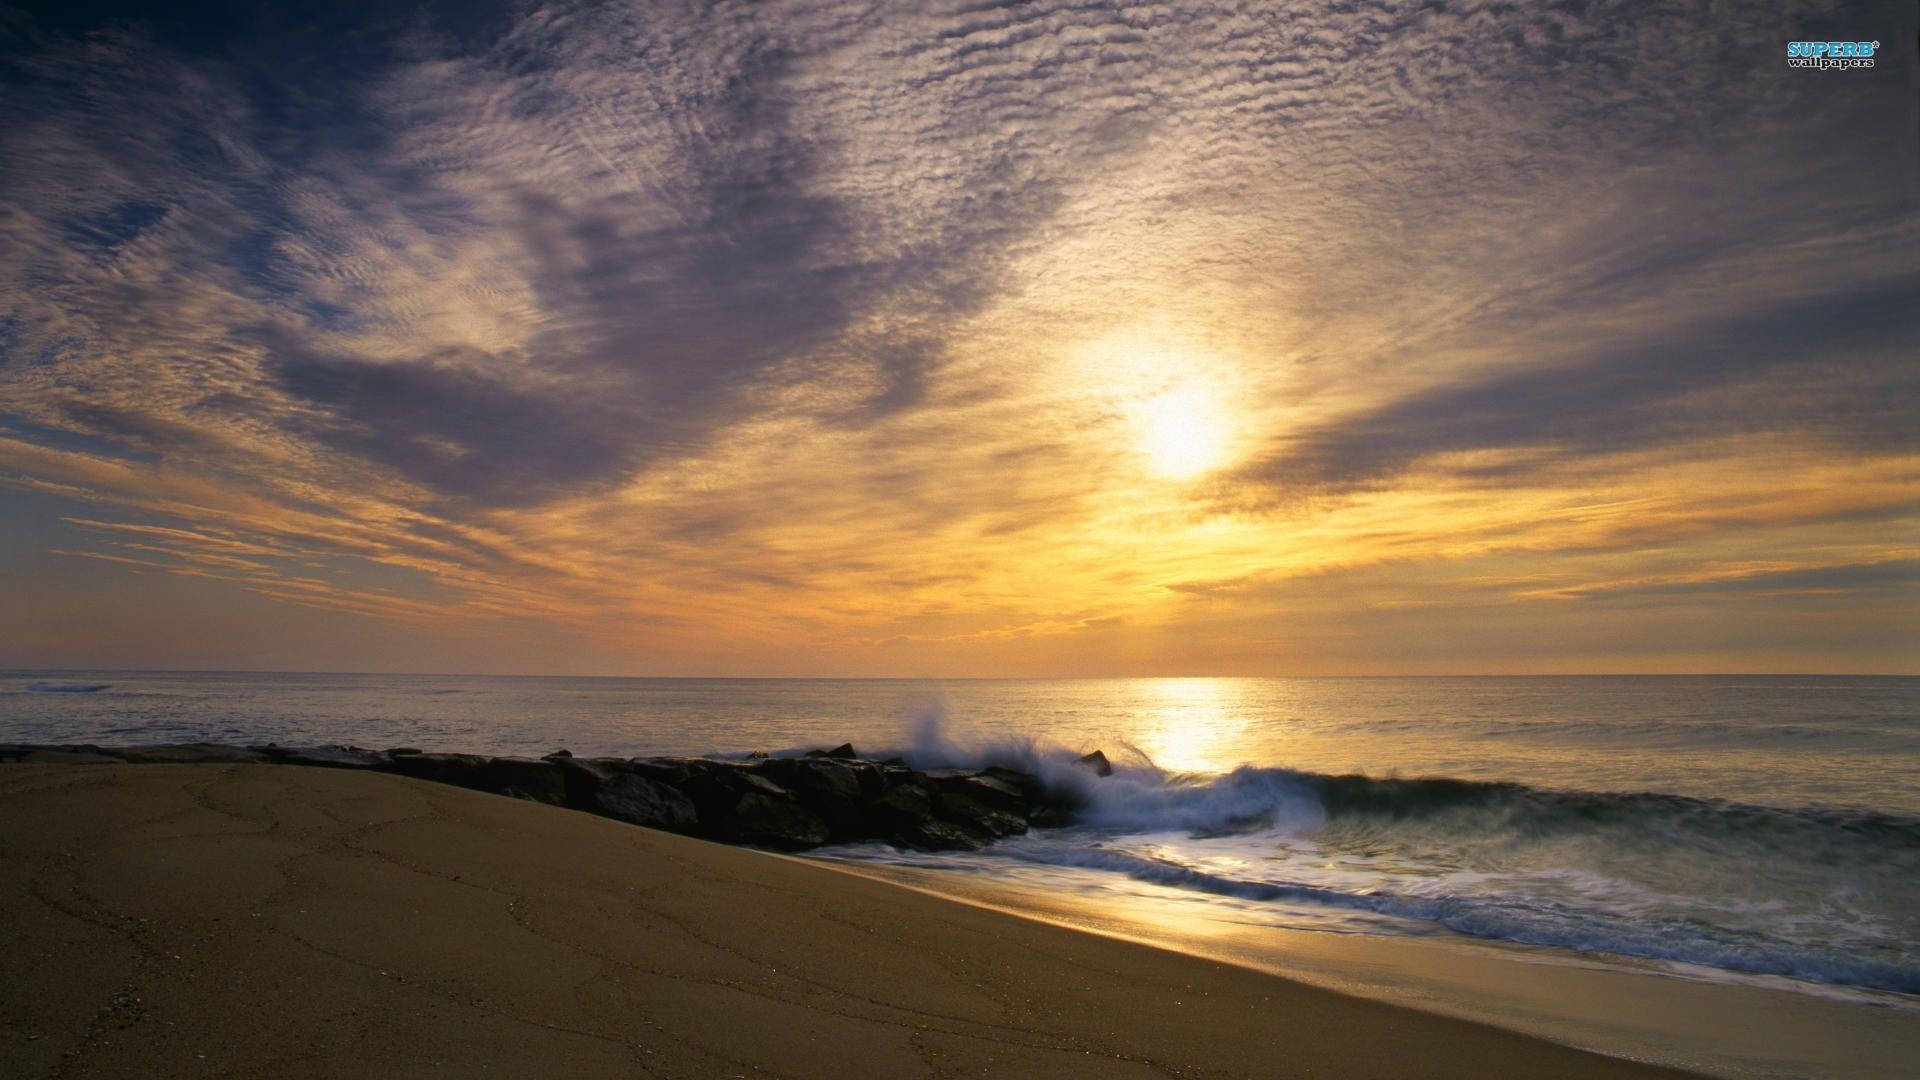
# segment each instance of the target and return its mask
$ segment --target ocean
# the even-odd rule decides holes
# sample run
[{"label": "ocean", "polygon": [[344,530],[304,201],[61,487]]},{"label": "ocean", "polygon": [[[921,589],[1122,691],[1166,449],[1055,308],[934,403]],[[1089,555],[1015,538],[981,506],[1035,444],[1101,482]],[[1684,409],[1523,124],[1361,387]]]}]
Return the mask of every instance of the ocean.
[{"label": "ocean", "polygon": [[[1045,680],[739,680],[119,672],[0,672],[0,741],[123,744],[196,741],[393,746],[537,756],[564,747],[579,755],[774,754],[851,741],[864,756],[903,756],[917,765],[1008,763],[1081,788],[1088,804],[1081,822],[1004,841],[982,853],[913,853],[871,844],[820,850],[821,857],[1022,886],[1052,894],[1179,905],[1180,917],[1291,931],[1468,940],[1697,979],[1746,980],[1911,1007],[1920,976],[1920,679],[1887,677],[1569,677]],[[1116,772],[1098,779],[1071,759],[1099,748]]]}]

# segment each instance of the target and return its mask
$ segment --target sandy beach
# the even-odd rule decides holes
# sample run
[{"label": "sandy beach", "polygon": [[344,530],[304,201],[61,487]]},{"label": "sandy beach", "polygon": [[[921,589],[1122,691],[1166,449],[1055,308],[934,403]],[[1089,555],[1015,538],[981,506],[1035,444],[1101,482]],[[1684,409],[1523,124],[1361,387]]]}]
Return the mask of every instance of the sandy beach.
[{"label": "sandy beach", "polygon": [[12,766],[0,773],[0,918],[9,929],[0,965],[0,1071],[10,1076],[658,1075],[669,1076],[1587,1076],[1679,1075],[1479,1025],[1334,993],[1267,974],[956,903],[801,861],[659,833],[569,811],[387,775],[271,766]]}]

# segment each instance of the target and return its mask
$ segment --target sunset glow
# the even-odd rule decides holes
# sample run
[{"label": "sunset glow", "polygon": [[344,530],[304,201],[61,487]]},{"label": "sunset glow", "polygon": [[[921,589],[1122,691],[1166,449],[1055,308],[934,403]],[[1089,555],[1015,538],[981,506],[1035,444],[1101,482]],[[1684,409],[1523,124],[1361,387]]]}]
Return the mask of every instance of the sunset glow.
[{"label": "sunset glow", "polygon": [[1173,390],[1151,399],[1142,405],[1143,448],[1154,472],[1173,479],[1189,479],[1221,465],[1224,461],[1226,437],[1223,420],[1200,392],[1193,390]]},{"label": "sunset glow", "polygon": [[[1914,442],[1920,231],[1907,52],[1857,73],[1794,71],[1778,55],[1785,14],[1643,5],[1624,13],[1243,5],[872,11],[833,3],[688,11],[585,4],[307,32],[294,47],[269,24],[213,27],[153,14],[96,24],[27,18],[7,41],[14,79],[0,105],[0,576],[0,641],[13,665],[910,675],[1912,670],[1920,653],[1920,454]],[[1886,5],[1882,37],[1911,41],[1911,6]],[[1711,39],[1723,60],[1707,64],[1656,43]]]}]

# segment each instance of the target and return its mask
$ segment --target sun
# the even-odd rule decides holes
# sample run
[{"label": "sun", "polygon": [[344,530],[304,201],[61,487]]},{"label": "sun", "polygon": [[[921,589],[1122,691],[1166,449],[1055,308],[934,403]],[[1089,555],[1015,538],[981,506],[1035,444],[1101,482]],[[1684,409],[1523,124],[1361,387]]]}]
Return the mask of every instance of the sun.
[{"label": "sun", "polygon": [[1180,480],[1191,479],[1220,465],[1226,457],[1226,430],[1218,409],[1207,395],[1196,389],[1187,388],[1167,391],[1147,400],[1140,408],[1141,448],[1153,472],[1169,479]]}]

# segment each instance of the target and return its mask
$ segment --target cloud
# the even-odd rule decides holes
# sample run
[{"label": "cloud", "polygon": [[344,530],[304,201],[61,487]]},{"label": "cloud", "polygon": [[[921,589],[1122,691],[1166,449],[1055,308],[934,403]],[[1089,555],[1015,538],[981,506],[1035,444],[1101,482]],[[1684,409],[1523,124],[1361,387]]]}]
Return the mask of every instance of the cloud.
[{"label": "cloud", "polygon": [[[697,5],[667,2],[272,13],[216,25],[154,9],[98,24],[10,19],[0,49],[0,487],[87,502],[78,534],[100,558],[449,627],[525,613],[618,653],[858,660],[862,642],[980,642],[1156,632],[1208,581],[1295,582],[1313,567],[1404,567],[1378,583],[1381,608],[1453,582],[1534,580],[1500,561],[1557,552],[1550,585],[1646,577],[1614,560],[1668,546],[1704,563],[1741,535],[1793,565],[1883,556],[1916,497],[1912,458],[1915,114],[1905,53],[1881,70],[1814,79],[1783,67],[1781,28],[1837,25],[1830,5],[1786,2],[1707,12],[1687,4],[1607,2],[1516,11],[1469,4],[1209,4]],[[1140,399],[1193,385],[1224,401],[1238,465],[1181,487],[1148,476],[1128,427]],[[1912,10],[1889,3],[1846,16],[1906,41]],[[1288,593],[1236,593],[1251,613]],[[1888,513],[1844,534],[1844,513]]]},{"label": "cloud", "polygon": [[1678,579],[1629,582],[1612,582],[1560,591],[1559,595],[1586,600],[1647,599],[1677,599],[1721,595],[1756,597],[1841,597],[1865,594],[1883,602],[1920,587],[1920,559],[1908,557],[1862,563],[1723,570]]},{"label": "cloud", "polygon": [[[1916,450],[1913,416],[1920,396],[1905,359],[1920,349],[1920,314],[1910,300],[1920,293],[1920,275],[1903,275],[1840,295],[1815,295],[1726,318],[1703,320],[1642,341],[1608,341],[1593,348],[1407,394],[1369,411],[1330,419],[1318,428],[1293,436],[1284,449],[1247,467],[1247,480],[1276,486],[1349,488],[1385,482],[1426,459],[1446,454],[1518,450],[1528,453],[1460,471],[1481,479],[1538,472],[1546,459],[1582,459],[1758,431],[1803,431],[1845,446],[1898,455]],[[1813,373],[1826,382],[1809,386],[1780,376]]]}]

